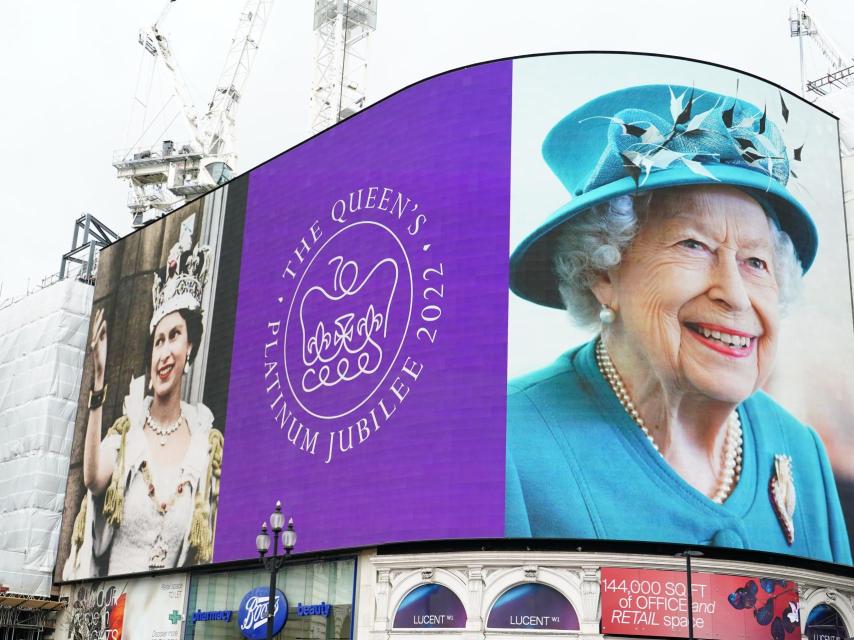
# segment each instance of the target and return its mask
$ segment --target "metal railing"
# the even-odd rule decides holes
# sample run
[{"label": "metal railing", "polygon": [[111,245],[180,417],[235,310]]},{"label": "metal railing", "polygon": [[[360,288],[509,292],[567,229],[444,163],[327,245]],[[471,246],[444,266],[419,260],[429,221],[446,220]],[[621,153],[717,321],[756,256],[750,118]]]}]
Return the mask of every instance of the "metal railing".
[{"label": "metal railing", "polygon": [[113,152],[113,165],[159,160],[166,160],[171,158],[194,157],[202,157],[202,153],[191,141],[176,143],[168,140],[150,147],[137,147],[120,149]]}]

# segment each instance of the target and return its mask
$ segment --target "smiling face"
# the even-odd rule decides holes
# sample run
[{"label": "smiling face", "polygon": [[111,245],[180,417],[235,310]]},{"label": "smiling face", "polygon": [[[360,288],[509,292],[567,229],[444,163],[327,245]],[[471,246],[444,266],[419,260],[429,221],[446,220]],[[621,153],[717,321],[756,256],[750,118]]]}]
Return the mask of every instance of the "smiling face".
[{"label": "smiling face", "polygon": [[617,310],[617,320],[609,331],[609,348],[619,352],[635,375],[652,376],[664,389],[678,393],[696,394],[727,403],[740,403],[764,383],[773,369],[779,325],[779,294],[774,272],[774,234],[762,207],[745,192],[724,185],[674,188],[654,193],[648,215],[620,265],[593,287],[598,299]]},{"label": "smiling face", "polygon": [[172,312],[162,318],[156,326],[152,337],[153,341],[150,376],[152,381],[153,391],[156,398],[164,398],[180,392],[185,363],[189,359],[192,347],[188,337],[188,329],[187,324],[179,312]]}]

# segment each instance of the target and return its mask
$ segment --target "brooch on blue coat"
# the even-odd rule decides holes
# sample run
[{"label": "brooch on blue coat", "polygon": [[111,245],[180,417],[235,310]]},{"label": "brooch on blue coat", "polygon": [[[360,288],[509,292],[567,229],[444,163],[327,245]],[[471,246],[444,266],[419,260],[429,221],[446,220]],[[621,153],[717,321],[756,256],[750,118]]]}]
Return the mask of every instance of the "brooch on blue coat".
[{"label": "brooch on blue coat", "polygon": [[796,494],[793,477],[792,466],[792,460],[790,456],[776,453],[774,461],[775,470],[769,485],[770,498],[775,512],[789,546],[793,544],[795,535],[793,517],[796,504]]}]

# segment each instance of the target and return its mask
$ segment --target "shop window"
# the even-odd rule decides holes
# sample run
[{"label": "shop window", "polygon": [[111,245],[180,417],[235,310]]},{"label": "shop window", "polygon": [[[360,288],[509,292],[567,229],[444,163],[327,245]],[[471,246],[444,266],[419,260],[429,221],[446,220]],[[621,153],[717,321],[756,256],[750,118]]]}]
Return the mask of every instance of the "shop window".
[{"label": "shop window", "polygon": [[[287,621],[281,632],[274,637],[280,640],[351,640],[351,628],[355,560],[347,560],[302,564],[288,564],[278,573],[277,588],[283,591],[288,602],[288,614]],[[238,608],[244,595],[254,588],[269,585],[270,573],[264,570],[249,570],[193,575],[190,586],[184,640],[243,640],[237,619]],[[193,622],[193,613],[232,611],[230,620],[216,619]]]},{"label": "shop window", "polygon": [[526,583],[508,589],[493,604],[487,620],[487,628],[496,629],[531,630],[553,630],[568,631],[580,629],[578,617],[573,606],[562,594],[552,587],[538,583]]},{"label": "shop window", "polygon": [[806,636],[808,640],[845,640],[850,637],[848,631],[840,614],[835,608],[827,604],[820,604],[812,609],[807,619],[806,628]]},{"label": "shop window", "polygon": [[464,606],[456,594],[449,588],[439,584],[421,584],[408,593],[401,602],[394,617],[393,627],[399,629],[424,628],[466,628],[467,617]]}]

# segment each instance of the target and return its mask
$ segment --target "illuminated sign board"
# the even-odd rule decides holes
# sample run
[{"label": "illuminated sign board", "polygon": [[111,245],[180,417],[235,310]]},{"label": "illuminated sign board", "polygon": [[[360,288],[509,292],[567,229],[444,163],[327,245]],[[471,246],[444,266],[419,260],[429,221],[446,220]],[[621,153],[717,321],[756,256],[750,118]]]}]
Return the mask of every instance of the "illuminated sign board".
[{"label": "illuminated sign board", "polygon": [[394,628],[404,629],[425,628],[466,628],[467,617],[464,606],[458,596],[449,588],[439,584],[430,583],[418,586],[405,596],[401,602],[395,614],[393,624]]},{"label": "illuminated sign board", "polygon": [[[794,582],[773,579],[691,572],[694,636],[716,640],[730,640],[734,638],[764,640],[770,637],[791,640],[800,639],[799,605],[797,586]],[[602,617],[602,633],[607,634],[686,638],[688,623],[687,581],[685,572],[636,569],[602,568],[601,573]]]},{"label": "illuminated sign board", "polygon": [[[241,601],[237,614],[237,621],[241,634],[249,640],[259,640],[266,638],[267,630],[270,594],[270,587],[258,587],[246,593]],[[273,635],[277,634],[284,626],[288,617],[288,605],[287,600],[282,591],[277,589],[275,593],[275,601],[273,617]]]},{"label": "illuminated sign board", "polygon": [[845,623],[841,615],[832,605],[826,604],[819,604],[812,609],[809,614],[806,621],[805,635],[810,640],[846,640],[849,636]]},{"label": "illuminated sign board", "polygon": [[205,611],[198,610],[192,614],[191,621],[192,623],[209,621],[221,621],[230,622],[234,611],[227,610]]},{"label": "illuminated sign board", "polygon": [[[854,383],[842,364],[854,360],[854,334],[836,120],[800,98],[747,74],[696,62],[652,56],[598,53],[543,56],[497,61],[442,74],[397,93],[123,239],[101,252],[58,557],[57,580],[73,580],[249,559],[252,539],[278,499],[300,531],[298,552],[310,552],[433,539],[538,538],[664,541],[782,553],[850,565],[850,547],[836,486],[854,483],[846,416],[854,410]],[[686,463],[673,447],[703,448],[702,464]],[[191,471],[160,475],[159,453]],[[625,515],[639,503],[657,515],[645,521]]]},{"label": "illuminated sign board", "polygon": [[487,628],[513,629],[566,630],[576,630],[580,628],[577,614],[567,598],[551,587],[537,583],[516,585],[500,596],[492,607],[487,622]]},{"label": "illuminated sign board", "polygon": [[61,611],[57,623],[57,637],[66,640],[82,639],[117,640],[136,638],[156,638],[164,640],[180,640],[187,583],[187,575],[168,575],[116,581],[93,581],[62,586],[62,596],[68,598],[68,606]]},{"label": "illuminated sign board", "polygon": [[331,605],[325,602],[321,602],[320,604],[309,605],[309,604],[298,603],[296,612],[298,616],[319,616],[328,617],[331,610]]}]

